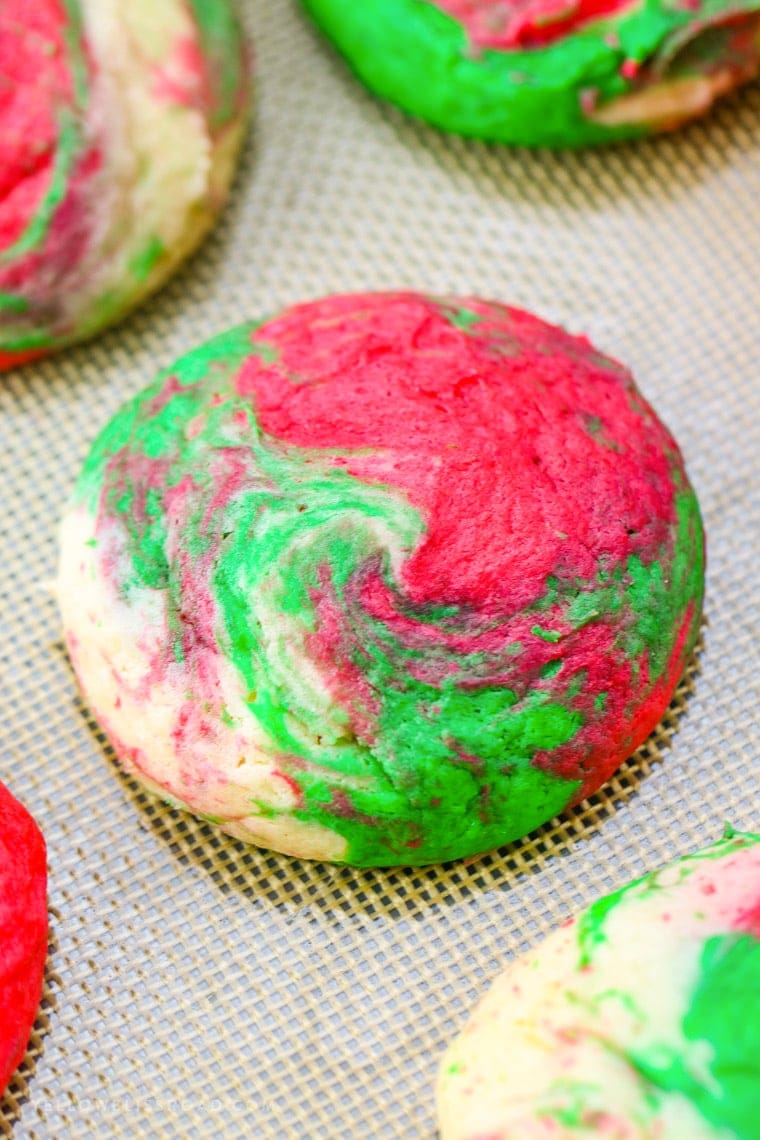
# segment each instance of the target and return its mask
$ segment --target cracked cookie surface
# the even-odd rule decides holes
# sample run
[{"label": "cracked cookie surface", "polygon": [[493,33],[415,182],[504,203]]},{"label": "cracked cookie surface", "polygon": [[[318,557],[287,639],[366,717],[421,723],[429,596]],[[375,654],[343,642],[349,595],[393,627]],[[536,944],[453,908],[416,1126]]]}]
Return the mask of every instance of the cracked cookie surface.
[{"label": "cracked cookie surface", "polygon": [[121,410],[95,442],[63,522],[59,593],[69,651],[86,696],[125,765],[150,787],[247,840],[293,854],[370,865],[437,862],[482,851],[521,836],[596,789],[650,733],[669,701],[698,633],[703,583],[703,539],[699,511],[677,447],[623,368],[587,343],[524,312],[478,299],[443,299],[402,293],[338,296],[292,308],[266,322],[236,328],[185,357]]}]

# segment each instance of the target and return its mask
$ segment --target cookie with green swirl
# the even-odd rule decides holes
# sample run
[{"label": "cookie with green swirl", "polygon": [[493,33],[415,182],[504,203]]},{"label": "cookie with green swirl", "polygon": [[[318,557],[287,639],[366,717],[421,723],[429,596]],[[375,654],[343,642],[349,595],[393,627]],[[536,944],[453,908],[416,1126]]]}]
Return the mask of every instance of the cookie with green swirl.
[{"label": "cookie with green swirl", "polygon": [[442,1060],[437,1088],[442,1140],[757,1140],[758,1134],[758,1089],[760,1085],[760,836],[729,831],[725,839],[694,854],[687,855],[599,900],[561,926],[534,949],[511,962],[482,1000]]},{"label": "cookie with green swirl", "polygon": [[669,130],[707,111],[716,98],[757,74],[760,67],[760,0],[380,0],[303,0],[304,6],[369,88],[408,111],[448,131],[500,142],[530,146],[570,147],[608,142]]},{"label": "cookie with green swirl", "polygon": [[16,365],[92,335],[117,320],[159,287],[205,235],[226,199],[247,118],[248,82],[247,50],[229,0],[2,0],[0,7],[0,369]]},{"label": "cookie with green swirl", "polygon": [[522,311],[491,302],[396,293],[337,296],[294,307],[270,320],[234,329],[183,358],[122,409],[94,443],[63,521],[58,589],[70,654],[86,697],[126,767],[150,788],[249,841],[295,855],[365,865],[422,864],[471,855],[519,837],[598,788],[648,735],[666,708],[698,634],[703,586],[703,538],[699,510],[677,446],[623,368],[587,343]]}]

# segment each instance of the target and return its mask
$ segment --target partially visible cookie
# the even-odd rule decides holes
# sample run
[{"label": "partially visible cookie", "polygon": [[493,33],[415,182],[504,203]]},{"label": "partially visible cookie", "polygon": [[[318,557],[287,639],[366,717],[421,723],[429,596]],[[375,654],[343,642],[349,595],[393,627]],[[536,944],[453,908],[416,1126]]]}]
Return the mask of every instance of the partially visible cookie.
[{"label": "partially visible cookie", "polygon": [[4,785],[0,784],[0,1096],[24,1055],[41,998],[44,968],[47,952],[46,851],[43,836],[29,812],[15,799]]},{"label": "partially visible cookie", "polygon": [[226,198],[247,115],[248,85],[246,47],[228,0],[2,0],[0,12],[0,368],[11,366],[93,334],[117,319],[158,287],[205,234]]},{"label": "partially visible cookie", "polygon": [[489,301],[399,293],[335,296],[291,308],[268,321],[237,328],[189,353],[122,409],[94,444],[64,518],[58,591],[70,655],[87,699],[127,768],[154,790],[246,840],[296,855],[364,865],[421,864],[462,857],[516,839],[598,788],[647,736],[665,711],[693,647],[700,623],[704,561],[700,511],[676,443],[638,391],[628,371],[581,339],[519,310]]},{"label": "partially visible cookie", "polygon": [[446,1053],[440,1071],[438,1095],[442,1140],[576,1140],[599,1137],[615,1140],[758,1140],[760,1123],[760,836],[730,833],[725,839],[698,853],[677,860],[593,904],[507,968],[476,1009],[466,1027]]},{"label": "partially visible cookie", "polygon": [[350,0],[302,0],[307,10],[371,90],[445,130],[505,143],[560,147],[602,143],[668,130],[708,110],[716,98],[757,74],[760,64],[760,0],[549,0]]}]

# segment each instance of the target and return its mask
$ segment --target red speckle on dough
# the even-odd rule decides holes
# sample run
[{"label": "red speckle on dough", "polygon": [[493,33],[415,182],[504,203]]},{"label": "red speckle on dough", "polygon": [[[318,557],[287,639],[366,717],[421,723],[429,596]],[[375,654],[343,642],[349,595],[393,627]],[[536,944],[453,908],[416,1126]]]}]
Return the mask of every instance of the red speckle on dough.
[{"label": "red speckle on dough", "polygon": [[25,1053],[30,1033],[41,998],[44,968],[47,952],[46,850],[43,836],[32,817],[4,786],[0,783],[0,1096]]},{"label": "red speckle on dough", "polygon": [[197,109],[207,116],[212,105],[212,94],[205,62],[199,44],[194,37],[184,36],[177,40],[170,57],[154,68],[153,73],[152,90],[157,99],[170,103]]},{"label": "red speckle on dough", "polygon": [[751,934],[760,940],[760,901],[752,907],[741,911],[736,916],[732,924],[734,929],[740,931]]},{"label": "red speckle on dough", "polygon": [[377,826],[378,820],[374,817],[361,812],[356,809],[347,793],[340,789],[331,788],[330,793],[330,811],[334,816],[360,821],[372,826]]},{"label": "red speckle on dough", "polygon": [[[475,756],[467,753],[450,737],[444,736],[443,741],[444,745],[452,750],[451,762],[456,764],[457,762],[473,769],[479,775],[483,775],[485,768],[485,763],[482,757]],[[480,794],[487,798],[490,791],[490,789],[487,785],[481,788]]]},{"label": "red speckle on dough", "polygon": [[598,97],[599,93],[597,88],[586,88],[581,91],[579,97],[580,106],[585,115],[590,115],[595,111],[598,101]]},{"label": "red speckle on dough", "polygon": [[570,33],[589,22],[630,6],[630,0],[431,0],[436,6],[456,19],[465,29],[471,45],[477,49],[512,50],[544,46]]},{"label": "red speckle on dough", "polygon": [[299,805],[303,802],[303,798],[302,791],[298,783],[291,777],[285,773],[279,770],[274,770],[272,776],[286,783],[295,797]]},{"label": "red speckle on dough", "polygon": [[570,1027],[559,1027],[556,1034],[558,1040],[566,1044],[574,1045],[578,1042],[582,1035],[578,1028]]},{"label": "red speckle on dough", "polygon": [[206,416],[201,413],[188,423],[185,434],[187,439],[190,440],[196,439],[203,432],[206,422]]}]

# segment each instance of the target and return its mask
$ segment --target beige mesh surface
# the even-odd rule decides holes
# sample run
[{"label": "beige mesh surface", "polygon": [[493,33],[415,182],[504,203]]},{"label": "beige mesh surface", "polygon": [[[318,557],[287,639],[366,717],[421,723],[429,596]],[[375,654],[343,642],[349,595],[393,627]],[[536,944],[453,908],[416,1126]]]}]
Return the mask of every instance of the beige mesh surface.
[{"label": "beige mesh surface", "polygon": [[[760,444],[760,85],[751,86],[706,121],[667,138],[603,152],[560,155],[511,151],[447,138],[381,105],[364,92],[289,2],[250,0],[243,7],[258,49],[258,116],[231,210],[199,256],[143,311],[94,343],[0,379],[0,774],[44,826],[49,848],[52,937],[45,1000],[29,1053],[0,1106],[0,1134],[21,1137],[430,1137],[434,1132],[432,1084],[441,1049],[498,968],[584,902],[656,863],[718,837],[724,821],[758,827],[758,483]],[[633,367],[642,388],[680,440],[703,506],[709,538],[708,622],[698,668],[655,736],[600,795],[524,841],[477,860],[424,870],[358,871],[307,863],[250,849],[144,795],[122,774],[77,694],[46,585],[55,571],[57,517],[91,437],[123,400],[194,343],[234,323],[328,291],[398,286],[495,296],[582,331]]]}]

